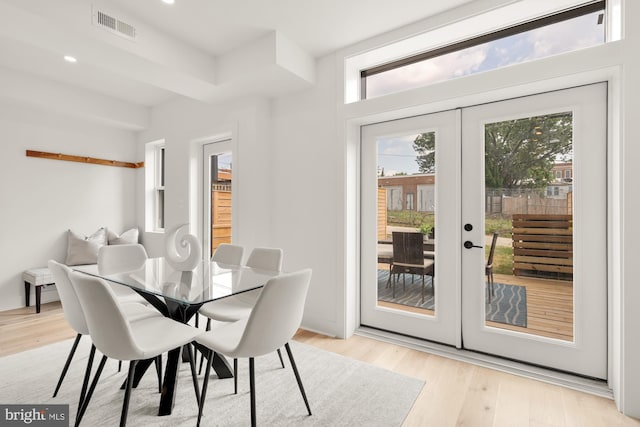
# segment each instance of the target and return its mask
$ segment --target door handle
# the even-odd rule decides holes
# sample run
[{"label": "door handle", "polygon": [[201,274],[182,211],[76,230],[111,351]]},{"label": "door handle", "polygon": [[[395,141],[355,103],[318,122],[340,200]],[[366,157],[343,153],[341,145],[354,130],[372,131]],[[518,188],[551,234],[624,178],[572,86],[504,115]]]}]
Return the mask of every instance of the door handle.
[{"label": "door handle", "polygon": [[477,248],[483,248],[483,246],[474,245],[471,241],[465,241],[464,244],[463,244],[466,249]]}]

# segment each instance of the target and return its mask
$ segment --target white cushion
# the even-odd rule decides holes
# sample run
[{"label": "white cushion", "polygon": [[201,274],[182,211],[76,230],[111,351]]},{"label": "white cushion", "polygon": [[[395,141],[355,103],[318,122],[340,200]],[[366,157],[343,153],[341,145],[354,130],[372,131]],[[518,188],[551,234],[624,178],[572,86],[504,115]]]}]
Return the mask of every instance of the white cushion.
[{"label": "white cushion", "polygon": [[123,233],[119,235],[114,232],[110,229],[107,230],[108,236],[108,245],[133,244],[137,244],[139,239],[139,231],[137,228],[133,228],[123,232]]},{"label": "white cushion", "polygon": [[34,286],[54,284],[55,280],[53,274],[48,268],[44,267],[45,268],[35,268],[24,271],[22,276],[23,280],[29,283]]},{"label": "white cushion", "polygon": [[68,230],[68,237],[67,254],[65,264],[69,266],[88,264],[96,264],[97,262],[98,251],[100,247],[107,244],[107,234],[105,228],[101,228],[90,236],[82,236],[75,233],[71,230]]}]

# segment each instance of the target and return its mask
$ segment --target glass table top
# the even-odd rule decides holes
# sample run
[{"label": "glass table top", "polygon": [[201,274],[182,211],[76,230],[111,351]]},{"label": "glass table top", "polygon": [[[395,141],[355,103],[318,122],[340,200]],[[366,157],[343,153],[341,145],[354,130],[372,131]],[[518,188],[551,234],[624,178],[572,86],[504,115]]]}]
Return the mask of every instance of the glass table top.
[{"label": "glass table top", "polygon": [[281,272],[255,269],[249,267],[225,264],[215,262],[203,261],[192,271],[178,271],[164,258],[149,258],[141,268],[130,272],[105,275],[100,273],[97,265],[84,265],[71,267],[73,270],[101,278],[109,282],[173,300],[178,303],[189,304],[199,304],[260,288],[272,277],[277,276]]}]

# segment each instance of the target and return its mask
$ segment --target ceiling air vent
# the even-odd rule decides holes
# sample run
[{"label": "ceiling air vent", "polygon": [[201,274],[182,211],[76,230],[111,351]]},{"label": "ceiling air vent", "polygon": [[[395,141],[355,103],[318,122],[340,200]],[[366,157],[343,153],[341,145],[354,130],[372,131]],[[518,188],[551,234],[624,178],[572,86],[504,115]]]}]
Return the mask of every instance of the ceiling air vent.
[{"label": "ceiling air vent", "polygon": [[136,30],[134,26],[118,19],[99,10],[94,10],[93,17],[93,24],[120,36],[134,41],[136,37]]}]

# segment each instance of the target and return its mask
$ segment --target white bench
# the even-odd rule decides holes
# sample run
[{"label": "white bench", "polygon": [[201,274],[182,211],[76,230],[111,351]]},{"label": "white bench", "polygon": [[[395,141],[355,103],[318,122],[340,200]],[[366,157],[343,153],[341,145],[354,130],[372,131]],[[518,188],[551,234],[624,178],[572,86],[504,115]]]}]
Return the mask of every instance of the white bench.
[{"label": "white bench", "polygon": [[53,275],[47,267],[41,268],[34,268],[24,271],[22,276],[24,280],[26,307],[30,307],[30,289],[31,285],[35,286],[36,308],[36,313],[40,313],[41,303],[41,295],[42,287],[45,286],[54,285],[55,283]]}]

